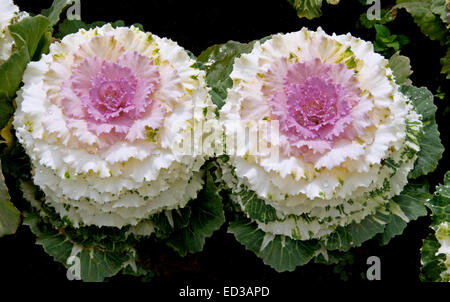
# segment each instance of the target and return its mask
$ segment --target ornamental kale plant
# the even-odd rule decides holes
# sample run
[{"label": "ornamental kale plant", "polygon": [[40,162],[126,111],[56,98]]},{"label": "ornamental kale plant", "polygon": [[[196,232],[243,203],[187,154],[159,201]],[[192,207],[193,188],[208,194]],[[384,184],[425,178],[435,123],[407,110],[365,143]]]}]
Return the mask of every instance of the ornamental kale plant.
[{"label": "ornamental kale plant", "polygon": [[[304,30],[284,35],[275,35],[263,42],[255,42],[250,52],[237,58],[229,75],[233,84],[220,111],[220,117],[224,124],[226,137],[235,135],[236,123],[226,123],[238,119],[246,121],[278,121],[280,137],[262,136],[270,145],[279,147],[279,158],[251,153],[253,145],[239,146],[236,154],[227,154],[221,157],[222,177],[230,191],[232,202],[237,206],[237,214],[228,229],[239,241],[278,271],[292,270],[316,257],[329,259],[329,253],[348,250],[375,236],[385,245],[394,236],[400,234],[408,222],[426,214],[425,202],[429,196],[427,184],[421,181],[408,183],[408,179],[414,179],[433,170],[442,153],[438,131],[426,131],[424,125],[428,120],[427,111],[434,112],[429,91],[409,86],[399,86],[387,59],[373,52],[372,44],[348,35],[330,36],[319,29],[315,32]],[[424,132],[428,133],[427,140],[438,147],[424,155]],[[256,125],[248,131],[257,131]]]},{"label": "ornamental kale plant", "polygon": [[447,172],[444,179],[444,183],[438,186],[434,195],[426,204],[432,211],[432,223],[431,227],[433,231],[425,240],[424,238],[423,246],[421,250],[422,254],[422,270],[421,279],[424,281],[431,281],[448,282],[450,279],[450,231],[449,227],[450,185],[450,173]]}]

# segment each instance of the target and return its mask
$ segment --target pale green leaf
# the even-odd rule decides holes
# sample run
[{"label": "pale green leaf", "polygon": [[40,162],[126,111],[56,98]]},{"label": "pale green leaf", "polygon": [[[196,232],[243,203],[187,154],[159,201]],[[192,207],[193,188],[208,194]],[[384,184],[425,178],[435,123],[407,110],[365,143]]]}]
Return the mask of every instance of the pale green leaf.
[{"label": "pale green leaf", "polygon": [[230,41],[224,44],[215,45],[208,48],[199,55],[197,59],[197,62],[200,68],[206,71],[206,80],[208,85],[211,89],[210,93],[214,104],[220,109],[222,107],[227,96],[227,89],[232,87],[232,81],[229,76],[232,70],[235,58],[239,58],[241,54],[250,52],[253,47],[253,43],[246,44],[233,41]]},{"label": "pale green leaf", "polygon": [[[330,234],[318,240],[294,240],[287,236],[271,235],[259,229],[257,223],[251,218],[244,217],[243,213],[236,214],[237,219],[229,224],[229,232],[233,233],[238,241],[268,264],[278,271],[292,270],[297,266],[305,264],[322,249],[333,252],[347,252],[350,248],[360,246],[365,242],[375,237],[383,244],[387,244],[391,238],[402,233],[407,223],[398,215],[382,209],[373,215],[368,216],[361,221],[352,223],[344,227],[339,226]],[[424,205],[430,196],[427,182],[422,181],[409,184],[395,200],[403,216],[411,220],[426,215],[426,209]],[[327,262],[323,255],[318,261]]]},{"label": "pale green leaf", "polygon": [[[24,224],[28,225],[34,234],[37,236],[36,243],[42,246],[47,254],[51,256],[66,267],[70,267],[68,261],[73,251],[75,246],[80,247],[80,251],[73,256],[79,259],[80,269],[80,279],[86,282],[100,282],[115,275],[130,261],[134,261],[135,254],[131,247],[111,250],[99,245],[92,246],[88,245],[83,246],[78,242],[74,242],[74,239],[69,237],[64,228],[59,228],[43,220],[37,212],[28,212],[23,215],[25,215]],[[95,236],[95,231],[90,234],[86,234],[83,236],[86,244],[90,243],[89,236]]]},{"label": "pale green leaf", "polygon": [[335,250],[346,251],[355,246],[360,246],[364,242],[372,238],[376,235],[383,232],[386,224],[389,220],[389,216],[378,213],[376,214],[365,218],[359,223],[353,223],[345,227],[337,227],[333,233],[326,237],[325,242],[325,247],[330,250]]},{"label": "pale green leaf", "polygon": [[433,0],[397,0],[397,5],[392,9],[399,9],[403,8],[407,10],[412,16],[415,22],[420,28],[423,33],[431,39],[434,40],[443,41],[446,35],[446,28],[439,15],[436,15],[433,11]]},{"label": "pale green leaf", "polygon": [[[28,51],[26,47],[22,47],[21,49],[11,55],[9,59],[3,63],[0,67],[0,98],[2,105],[2,107],[4,102],[12,108],[11,101],[20,85],[23,73],[30,59],[29,56]],[[6,120],[2,120],[1,123],[2,128],[5,126],[10,117],[6,117]]]},{"label": "pale green leaf", "polygon": [[28,63],[31,59],[39,57],[41,52],[48,46],[50,37],[47,33],[49,23],[48,19],[42,16],[37,16],[33,17],[26,17],[21,22],[14,24],[9,27],[10,32],[15,42],[17,50],[0,66],[0,129],[2,129],[8,122],[13,112],[12,100],[21,83],[23,74]]},{"label": "pale green leaf", "polygon": [[249,250],[256,254],[258,257],[262,258],[263,262],[278,271],[293,271],[296,267],[308,263],[314,256],[315,252],[319,249],[319,243],[315,240],[306,241],[294,240],[285,236],[273,236],[265,245],[264,238],[267,234],[260,230],[255,222],[252,222],[248,219],[241,217],[241,218],[230,223],[228,231],[233,234],[234,234],[235,238]]},{"label": "pale green leaf", "polygon": [[319,246],[318,242],[314,240],[305,241],[295,240],[285,236],[275,236],[275,238],[268,243],[261,252],[261,256],[265,263],[271,265],[277,272],[286,271],[293,271],[298,266],[304,265],[310,261],[314,256],[315,253]]},{"label": "pale green leaf", "polygon": [[410,178],[417,178],[423,175],[425,175],[435,170],[442,156],[444,149],[440,139],[440,135],[438,129],[435,119],[435,115],[437,108],[434,104],[433,99],[433,94],[427,89],[423,87],[419,88],[411,86],[402,86],[400,90],[404,94],[411,100],[418,113],[422,115],[422,121],[424,125],[422,136],[419,138],[420,150],[414,168],[409,175]]},{"label": "pale green leaf", "polygon": [[410,62],[410,60],[408,57],[400,55],[397,51],[389,60],[389,66],[392,70],[395,78],[395,82],[399,85],[410,85],[413,83],[412,82],[409,78],[412,73]]},{"label": "pale green leaf", "polygon": [[444,222],[450,223],[450,170],[445,175],[444,179],[444,183],[438,186],[434,195],[429,201],[427,205],[432,211],[432,218],[433,226],[436,226]]},{"label": "pale green leaf", "polygon": [[39,215],[35,212],[24,212],[24,219],[23,223],[29,226],[32,232],[37,236],[36,243],[42,246],[46,253],[53,257],[55,261],[62,263],[63,265],[67,265],[66,262],[71,253],[73,246],[73,244],[59,232],[59,231],[48,225],[39,225],[42,223]]},{"label": "pale green leaf", "polygon": [[381,245],[385,245],[388,244],[391,239],[396,236],[402,234],[407,225],[407,224],[403,219],[396,215],[391,215],[390,217],[390,221],[386,224],[385,229],[383,233],[379,234],[378,238]]},{"label": "pale green leaf", "polygon": [[415,220],[420,217],[427,215],[427,211],[425,206],[425,202],[429,200],[432,196],[429,192],[429,186],[427,180],[421,180],[419,181],[414,181],[409,183],[397,197],[396,195],[393,199],[400,207],[402,211],[406,216],[410,220]]},{"label": "pale green leaf", "polygon": [[106,278],[111,277],[115,275],[121,270],[124,265],[129,259],[129,255],[125,253],[121,254],[105,252],[100,249],[83,249],[78,256],[80,260],[80,267],[81,279],[86,282],[102,282]]},{"label": "pale green leaf", "polygon": [[50,26],[53,26],[58,23],[60,19],[60,15],[64,9],[76,1],[74,0],[54,0],[50,8],[42,10],[42,15],[47,16],[50,21]]},{"label": "pale green leaf", "polygon": [[197,198],[188,205],[190,214],[187,221],[179,219],[185,223],[181,224],[176,224],[172,234],[166,239],[166,243],[181,255],[184,256],[189,253],[193,253],[200,252],[203,248],[206,238],[210,237],[225,222],[225,218],[222,203],[222,199],[218,192],[218,189],[209,171],[206,171],[206,182],[204,187],[199,193]]},{"label": "pale green leaf", "polygon": [[251,191],[243,191],[238,194],[241,200],[243,208],[248,217],[254,220],[259,221],[263,223],[266,223],[279,220],[276,213],[276,209],[271,206],[267,204],[262,200],[258,198],[255,192]]},{"label": "pale green leaf", "polygon": [[14,24],[9,27],[10,32],[16,44],[17,48],[27,47],[28,52],[30,60],[34,56],[35,52],[38,47],[40,42],[43,35],[48,31],[49,21],[46,17],[39,15],[37,16],[24,18],[21,22]]},{"label": "pale green leaf", "polygon": [[[91,282],[99,282],[118,273],[121,269],[126,267],[130,263],[134,263],[136,259],[136,253],[134,249],[134,238],[126,235],[127,229],[120,230],[116,228],[109,227],[83,226],[75,228],[65,222],[64,217],[62,218],[51,208],[45,205],[45,196],[37,197],[42,194],[32,184],[22,187],[24,191],[24,195],[36,209],[32,208],[24,212],[24,224],[29,226],[31,230],[36,236],[36,243],[42,246],[45,252],[67,268],[79,264],[79,270],[81,280]],[[76,259],[69,259],[73,255]]]},{"label": "pale green leaf", "polygon": [[322,6],[322,0],[288,0],[289,3],[296,9],[298,17],[301,18],[305,17],[310,20],[321,16],[322,14],[321,8]]},{"label": "pale green leaf", "polygon": [[407,224],[404,218],[410,221],[415,220],[420,217],[428,215],[425,205],[426,202],[430,199],[431,195],[429,192],[429,186],[426,180],[410,182],[399,195],[394,197],[393,200],[399,207],[402,215],[397,215],[397,213],[390,215],[388,223],[386,224],[384,232],[377,237],[382,245],[387,244],[392,238],[398,235],[401,235]]},{"label": "pale green leaf", "polygon": [[7,235],[13,234],[15,233],[20,222],[20,213],[14,206],[11,202],[9,193],[7,187],[5,183],[4,177],[0,167],[0,237]]},{"label": "pale green leaf", "polygon": [[[301,18],[305,17],[310,20],[321,16],[322,14],[321,7],[322,9],[322,4],[323,0],[288,0],[289,3],[296,9],[298,17]],[[327,0],[326,2],[329,4],[333,5],[337,5],[340,1],[341,0]]]},{"label": "pale green leaf", "polygon": [[432,3],[431,7],[431,11],[435,14],[439,15],[443,23],[449,23],[448,17],[447,15],[449,12],[446,7],[446,0],[433,0]]}]

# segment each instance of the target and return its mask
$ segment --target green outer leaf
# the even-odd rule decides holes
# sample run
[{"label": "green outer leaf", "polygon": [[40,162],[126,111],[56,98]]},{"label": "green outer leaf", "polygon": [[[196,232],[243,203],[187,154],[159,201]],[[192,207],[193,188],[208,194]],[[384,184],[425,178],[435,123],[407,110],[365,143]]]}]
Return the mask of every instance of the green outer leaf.
[{"label": "green outer leaf", "polygon": [[[200,252],[203,248],[206,238],[212,236],[213,233],[220,228],[225,221],[225,217],[222,204],[222,198],[218,193],[218,189],[209,171],[206,171],[206,183],[204,187],[200,192],[197,198],[188,205],[189,209],[182,209],[181,215],[176,213],[178,210],[172,210],[172,215],[174,222],[173,230],[164,219],[154,222],[157,230],[157,237],[159,229],[159,236],[167,241],[165,242],[182,256],[192,253]],[[182,218],[189,213],[189,217]],[[175,219],[176,215],[181,216]],[[161,237],[161,230],[164,235]]]},{"label": "green outer leaf", "polygon": [[13,37],[16,44],[17,48],[27,47],[29,58],[33,57],[43,35],[48,29],[49,24],[49,20],[45,17],[38,15],[39,16],[25,18],[20,22],[9,26],[9,29],[12,37]]},{"label": "green outer leaf", "polygon": [[39,216],[36,212],[24,212],[24,219],[23,223],[29,226],[32,232],[37,236],[36,243],[40,245],[44,248],[45,252],[54,258],[54,260],[61,263],[65,266],[67,266],[67,260],[71,253],[73,246],[73,244],[65,238],[64,239],[63,235],[53,228],[47,225],[44,229],[41,225],[40,227],[41,220]]},{"label": "green outer leaf", "polygon": [[261,252],[261,255],[265,262],[270,263],[273,268],[278,271],[293,271],[298,266],[306,264],[313,258],[315,253],[319,246],[316,240],[305,241],[293,240],[291,238],[283,236],[276,236]]},{"label": "green outer leaf", "polygon": [[[330,253],[341,252],[347,252],[350,248],[361,245],[368,240],[377,237],[382,244],[387,244],[391,238],[402,233],[407,223],[395,214],[382,209],[373,215],[368,216],[358,223],[353,223],[344,227],[339,226],[333,233],[319,240],[294,240],[286,236],[274,235],[262,249],[265,236],[269,236],[259,228],[254,220],[244,217],[243,213],[237,214],[237,220],[230,222],[229,232],[234,234],[237,240],[249,250],[253,252],[266,263],[278,271],[291,271],[297,266],[305,264],[324,247]],[[425,204],[431,195],[428,190],[428,183],[424,181],[418,181],[407,185],[399,196],[395,197],[395,202],[399,207],[402,216],[412,220],[427,214]],[[319,261],[327,261],[321,257]]]},{"label": "green outer leaf", "polygon": [[[380,14],[381,20],[369,20],[367,17],[367,13],[365,12],[360,15],[359,21],[361,25],[365,28],[369,29],[374,27],[377,24],[386,24],[393,21],[393,16],[391,11],[388,11],[384,9],[381,9]],[[366,4],[364,1],[364,5]]]},{"label": "green outer leaf", "polygon": [[437,125],[435,119],[435,115],[437,108],[433,102],[433,94],[427,89],[425,87],[419,88],[411,86],[401,86],[400,91],[408,97],[412,102],[418,113],[422,115],[422,121],[424,126],[422,135],[419,139],[420,149],[414,168],[410,173],[408,177],[414,179],[427,174],[435,170],[444,151],[444,148],[441,142]]},{"label": "green outer leaf", "polygon": [[364,219],[364,220],[357,224],[355,223],[351,224],[348,228],[349,232],[353,239],[352,246],[360,246],[364,242],[372,238],[376,235],[380,233],[384,232],[386,223],[390,221],[390,218],[388,214],[382,214],[378,212],[376,214]]},{"label": "green outer leaf", "polygon": [[[109,251],[100,246],[81,246],[81,250],[76,256],[80,261],[80,276],[83,281],[90,282],[101,282],[106,278],[116,275],[125,265],[129,261],[134,259],[134,254],[132,248]],[[33,233],[37,236],[36,243],[42,246],[47,254],[51,256],[66,267],[69,267],[67,262],[73,250],[75,243],[64,233],[64,229],[57,230],[54,225],[44,221],[42,217],[40,217],[38,212],[32,211],[24,213],[25,218],[23,223],[29,226]]]},{"label": "green outer leaf", "polygon": [[403,8],[407,10],[412,16],[415,22],[420,28],[422,32],[432,40],[443,41],[446,35],[446,28],[439,16],[434,14],[432,8],[433,0],[397,0],[397,5],[393,7],[393,10]]},{"label": "green outer leaf", "polygon": [[385,245],[388,244],[391,239],[396,236],[402,234],[407,225],[407,224],[403,219],[398,216],[394,215],[390,215],[390,221],[386,224],[385,229],[383,233],[379,234],[378,239],[381,245]]},{"label": "green outer leaf", "polygon": [[298,17],[301,18],[305,17],[310,20],[321,16],[322,14],[321,8],[322,6],[322,0],[288,0],[289,3],[296,9]]},{"label": "green outer leaf", "polygon": [[[321,9],[323,0],[288,0],[289,3],[296,9],[298,17],[301,18],[305,17],[310,20],[321,16],[323,14],[322,13]],[[340,1],[341,0],[327,0],[326,2],[329,4],[333,5],[337,5]]]},{"label": "green outer leaf", "polygon": [[[158,213],[151,217],[152,222],[155,226],[155,230],[157,238],[165,239],[170,237],[176,229],[184,228],[189,224],[189,220],[191,216],[191,209],[188,205],[187,207],[177,210],[173,210],[168,213],[164,212]],[[173,226],[167,216],[168,214],[172,216]]]},{"label": "green outer leaf", "polygon": [[81,267],[80,271],[82,280],[88,282],[102,282],[105,278],[114,276],[121,270],[124,265],[130,258],[128,254],[122,254],[108,253],[98,249],[91,250],[82,250],[78,256],[79,256]]},{"label": "green outer leaf", "polygon": [[329,250],[348,251],[350,248],[352,244],[352,239],[351,235],[347,230],[345,227],[337,227],[336,230],[325,238],[325,248]]},{"label": "green outer leaf", "polygon": [[[30,183],[24,183],[22,187],[24,195],[33,206],[39,208],[39,210],[32,208],[24,212],[24,224],[29,226],[31,230],[36,236],[36,243],[42,246],[47,254],[53,257],[55,261],[59,262],[66,267],[74,265],[74,263],[67,263],[71,254],[79,259],[81,279],[89,282],[99,282],[118,273],[123,268],[136,261],[136,253],[134,249],[135,244],[134,237],[126,235],[127,228],[121,229],[109,227],[83,226],[76,228],[67,223],[65,219],[60,217],[54,210],[45,204],[45,197],[41,191],[35,186]],[[75,251],[79,252],[72,254]]]},{"label": "green outer leaf", "polygon": [[[429,192],[429,187],[428,182],[424,179],[420,179],[422,180],[410,182],[403,190],[400,195],[395,196],[393,200],[400,208],[404,216],[410,221],[427,215],[427,212],[425,204],[432,196]],[[385,245],[394,237],[401,234],[407,225],[406,221],[401,217],[397,215],[390,215],[389,221],[386,225],[383,233],[377,236],[380,244]]]},{"label": "green outer leaf", "polygon": [[53,39],[51,31],[46,31],[42,36],[42,37],[38,44],[34,54],[32,58],[32,61],[38,61],[41,59],[42,55],[42,54],[46,54],[49,52],[50,44],[51,44]]},{"label": "green outer leaf", "polygon": [[442,67],[441,73],[446,75],[446,79],[450,79],[450,47],[447,51],[446,55],[440,60]]},{"label": "green outer leaf", "polygon": [[430,199],[427,205],[432,211],[433,225],[435,226],[440,224],[446,222],[450,223],[450,170],[445,175],[444,180],[444,184],[438,186],[436,191],[432,199]]},{"label": "green outer leaf", "polygon": [[229,224],[228,232],[234,234],[237,240],[242,244],[249,250],[253,252],[260,257],[260,250],[265,236],[265,232],[261,230],[257,227],[257,224],[249,219],[239,216],[239,220],[231,221]]},{"label": "green outer leaf", "polygon": [[220,109],[224,105],[224,101],[227,96],[227,89],[232,87],[232,81],[229,76],[232,71],[234,60],[244,53],[248,53],[252,50],[254,42],[246,44],[233,41],[230,41],[224,44],[215,45],[208,48],[198,56],[197,61],[199,68],[206,71],[206,80],[208,85],[211,89],[210,93],[214,104]]},{"label": "green outer leaf", "polygon": [[440,247],[440,243],[438,242],[434,234],[430,234],[428,237],[423,240],[423,245],[421,251],[422,256],[421,261],[422,265],[420,277],[421,281],[426,282],[435,282],[450,281],[448,280],[443,280],[441,275],[446,269],[445,263],[446,257],[444,254],[440,254],[436,255]]},{"label": "green outer leaf", "polygon": [[304,241],[294,240],[288,237],[282,236],[275,236],[264,248],[262,247],[264,240],[265,233],[258,228],[257,224],[246,218],[240,217],[240,219],[229,223],[229,232],[234,234],[237,240],[243,244],[247,249],[253,252],[259,257],[261,257],[265,264],[269,265],[279,272],[284,271],[292,271],[298,266],[308,263],[314,256],[315,252],[319,249],[319,245],[316,240]]},{"label": "green outer leaf", "polygon": [[429,192],[429,187],[428,182],[424,179],[419,180],[421,181],[411,182],[403,189],[400,195],[394,197],[393,199],[400,207],[403,212],[409,220],[415,220],[420,217],[427,215],[427,211],[425,206],[425,202],[429,200],[432,196]]},{"label": "green outer leaf", "polygon": [[397,51],[389,60],[389,66],[392,70],[395,77],[395,82],[399,85],[412,85],[412,81],[408,78],[412,73],[410,62],[410,60],[408,57],[400,55]]},{"label": "green outer leaf", "polygon": [[41,14],[47,17],[49,17],[48,18],[50,22],[50,26],[54,26],[55,25],[59,22],[60,18],[60,16],[63,10],[74,2],[76,1],[74,0],[54,0],[50,8],[42,10]]},{"label": "green outer leaf", "polygon": [[263,223],[267,223],[279,220],[277,216],[276,209],[269,205],[264,202],[264,201],[257,197],[256,193],[252,191],[244,191],[239,194],[245,212],[251,219],[259,221]]},{"label": "green outer leaf", "polygon": [[374,26],[376,30],[376,38],[374,42],[374,50],[382,54],[383,56],[388,57],[392,55],[394,51],[398,52],[400,48],[409,43],[410,43],[409,38],[403,35],[396,35],[392,34],[387,26],[379,24],[375,24]]},{"label": "green outer leaf", "polygon": [[17,49],[0,67],[0,130],[6,125],[14,111],[11,101],[20,85],[24,71],[29,61],[33,58],[41,56],[39,52],[44,51],[49,42],[49,36],[47,33],[49,23],[48,19],[42,16],[36,16],[34,17],[26,17],[20,22],[9,26],[10,32],[14,40]]},{"label": "green outer leaf", "polygon": [[[243,54],[251,52],[256,41],[252,41],[248,43],[243,43],[232,41],[228,41],[227,43],[215,45],[212,46],[203,51],[197,58],[197,67],[205,71],[207,84],[211,88],[210,93],[213,103],[217,106],[217,110],[221,109],[227,96],[227,89],[232,87],[232,81],[229,76],[233,68],[234,60]],[[258,40],[262,43],[271,38],[271,35]]]},{"label": "green outer leaf", "polygon": [[446,8],[446,0],[432,0],[431,11],[435,14],[439,15],[443,23],[449,23],[448,17],[447,16],[448,12]]},{"label": "green outer leaf", "polygon": [[388,215],[384,215],[379,213],[374,214],[376,215],[369,216],[365,218],[359,223],[353,223],[345,227],[337,227],[337,229],[325,239],[325,247],[330,250],[346,251],[355,246],[360,246],[364,242],[372,238],[376,235],[380,233],[384,232],[385,225],[390,219]]},{"label": "green outer leaf", "polygon": [[[4,177],[0,167],[0,237],[7,235],[13,234],[15,233],[20,222],[20,213],[14,206],[10,201],[10,197],[9,194],[8,189],[5,183]],[[1,162],[0,165],[1,168]]]},{"label": "green outer leaf", "polygon": [[14,112],[14,108],[9,99],[5,97],[0,94],[0,129],[3,129],[8,123],[11,117]]},{"label": "green outer leaf", "polygon": [[[384,25],[379,24],[375,24],[374,26],[376,30],[377,36],[384,41],[390,41],[394,40],[393,36],[392,36],[390,31],[388,27]],[[389,39],[390,38],[392,39]]]},{"label": "green outer leaf", "polygon": [[[3,106],[4,102],[12,108],[11,101],[20,85],[23,73],[30,59],[27,48],[23,47],[12,55],[9,59],[0,66],[0,99]],[[6,120],[5,125],[9,119],[9,116]]]}]

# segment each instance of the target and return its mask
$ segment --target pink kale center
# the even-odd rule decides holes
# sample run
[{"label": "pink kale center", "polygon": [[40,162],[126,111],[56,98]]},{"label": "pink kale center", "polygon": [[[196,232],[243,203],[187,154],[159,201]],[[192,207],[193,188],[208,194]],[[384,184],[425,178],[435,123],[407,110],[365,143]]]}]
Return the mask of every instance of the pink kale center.
[{"label": "pink kale center", "polygon": [[[329,64],[323,63],[318,59],[310,61],[288,65],[284,71],[284,77],[280,83],[271,82],[266,84],[265,91],[269,92],[268,98],[271,109],[272,116],[279,120],[281,132],[287,137],[291,149],[298,153],[322,153],[331,148],[337,139],[351,137],[355,132],[352,128],[353,119],[352,110],[359,101],[360,97],[360,90],[354,76],[354,72],[346,68],[345,64]],[[280,70],[279,65],[268,71],[270,76],[268,78]]]},{"label": "pink kale center", "polygon": [[[72,69],[72,75],[62,86],[63,106],[69,119],[81,119],[86,121],[89,130],[98,136],[102,136],[110,143],[126,138],[130,140],[143,137],[142,133],[146,131],[144,125],[161,126],[163,117],[163,110],[161,105],[151,97],[159,86],[160,78],[158,67],[149,59],[135,52],[125,52],[114,63],[99,57],[88,57]],[[146,119],[145,123],[135,124],[142,118]]]},{"label": "pink kale center", "polygon": [[[290,84],[286,85],[288,113],[290,117],[294,120],[301,126],[309,130],[313,137],[321,136],[321,130],[328,127],[333,127],[340,118],[348,114],[350,108],[343,98],[345,94],[345,90],[341,85],[333,83],[331,80],[323,77],[311,77],[302,83],[298,84]],[[301,130],[298,134],[302,135]]]},{"label": "pink kale center", "polygon": [[[122,113],[128,113],[134,111],[136,108],[134,101],[137,83],[136,77],[132,76],[128,78],[124,77],[117,80],[110,80],[101,75],[94,77],[92,87],[89,91],[89,98],[87,103],[83,105],[87,108],[95,108],[94,112],[99,114],[91,114],[91,117],[102,122],[108,122],[117,117]],[[149,103],[149,99],[144,100],[145,104]]]}]

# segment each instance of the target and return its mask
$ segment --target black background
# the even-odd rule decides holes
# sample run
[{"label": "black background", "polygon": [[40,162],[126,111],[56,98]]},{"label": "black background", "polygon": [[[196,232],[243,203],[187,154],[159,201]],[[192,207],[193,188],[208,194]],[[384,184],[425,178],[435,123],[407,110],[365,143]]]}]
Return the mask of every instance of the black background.
[{"label": "black background", "polygon": [[[341,34],[349,32],[364,39],[374,40],[374,31],[355,27],[360,15],[368,9],[356,0],[343,0],[337,7],[324,4],[323,17],[310,21],[298,18],[295,11],[286,0],[257,1],[253,0],[201,1],[197,0],[185,1],[175,0],[143,1],[81,0],[81,17],[84,22],[124,20],[126,24],[141,23],[146,31],[172,39],[196,55],[209,46],[231,40],[247,42],[280,32],[298,31],[304,26],[315,30],[319,25],[327,32]],[[311,263],[292,272],[277,273],[238,243],[231,234],[227,234],[225,226],[206,241],[204,252],[181,258],[168,249],[143,247],[154,260],[153,264],[161,274],[156,278],[163,282],[170,281],[180,285],[186,282],[252,282],[256,284],[288,283],[341,280],[339,275],[333,272],[333,267]],[[366,260],[372,254],[381,258],[382,281],[419,281],[421,240],[429,233],[430,218],[424,217],[409,224],[403,235],[393,239],[388,246],[380,247],[374,239],[353,250],[355,262],[346,267],[347,278],[352,281],[362,280],[367,269]],[[65,281],[66,270],[45,253],[41,247],[34,244],[35,239],[27,227],[21,226],[17,234],[0,239],[0,275],[11,280]],[[444,77],[439,74],[440,68],[439,58],[446,53],[438,42],[427,40],[406,12],[400,12],[390,27],[393,33],[407,35],[412,42],[402,50],[402,54],[409,56],[414,72],[412,79],[416,86],[427,86],[434,94],[439,86],[449,93]],[[436,98],[435,102],[439,108],[437,117],[444,146],[448,146],[447,122],[444,113],[444,105],[449,99],[440,100]],[[23,10],[36,14],[43,8],[49,8],[52,1],[16,0],[16,4]],[[450,168],[447,151],[437,170],[427,177],[433,189],[442,180],[445,172]],[[119,275],[110,279],[111,282],[134,282],[131,277]],[[382,0],[383,7],[395,1]]]}]

